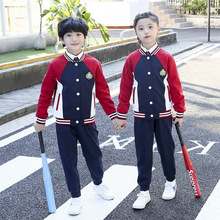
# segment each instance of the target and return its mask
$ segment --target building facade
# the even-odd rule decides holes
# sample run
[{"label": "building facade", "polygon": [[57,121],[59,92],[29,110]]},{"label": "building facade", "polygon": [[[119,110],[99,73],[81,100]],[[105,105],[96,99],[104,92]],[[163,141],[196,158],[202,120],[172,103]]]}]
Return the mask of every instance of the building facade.
[{"label": "building facade", "polygon": [[[34,0],[0,0],[0,37],[10,36],[17,35],[38,33],[40,24],[40,8],[38,3]],[[132,25],[134,16],[141,11],[145,11],[149,9],[148,4],[149,6],[148,0],[82,0],[79,2],[87,7],[87,11],[91,13],[92,17],[96,19],[96,21],[110,27],[129,27]],[[43,10],[52,7],[52,0],[43,0]],[[43,32],[47,31],[45,25],[43,25]],[[45,18],[43,18],[43,24],[45,24]]]}]

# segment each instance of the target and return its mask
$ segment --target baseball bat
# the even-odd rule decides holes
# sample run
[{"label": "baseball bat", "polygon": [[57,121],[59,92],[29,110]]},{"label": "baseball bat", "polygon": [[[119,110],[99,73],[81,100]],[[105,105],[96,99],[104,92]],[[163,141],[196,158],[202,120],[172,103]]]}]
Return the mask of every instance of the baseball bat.
[{"label": "baseball bat", "polygon": [[48,209],[50,213],[54,213],[56,210],[54,195],[52,183],[51,177],[47,161],[44,144],[42,133],[41,130],[38,134],[40,144],[41,152],[42,161],[43,173],[44,184],[45,188],[47,201],[48,207]]},{"label": "baseball bat", "polygon": [[175,125],[180,142],[184,159],[185,164],[187,172],[188,173],[195,197],[199,198],[200,196],[201,198],[201,193],[200,189],[195,172],[193,166],[192,162],[189,155],[184,143],[180,129],[179,123],[176,123]]}]

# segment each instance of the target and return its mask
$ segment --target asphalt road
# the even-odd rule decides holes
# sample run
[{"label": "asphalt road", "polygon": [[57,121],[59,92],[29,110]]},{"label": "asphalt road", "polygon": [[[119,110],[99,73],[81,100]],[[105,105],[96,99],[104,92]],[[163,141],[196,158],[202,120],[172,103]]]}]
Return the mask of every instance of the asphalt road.
[{"label": "asphalt road", "polygon": [[[182,128],[182,132],[185,143],[194,166],[202,194],[202,198],[196,199],[194,196],[185,167],[178,138],[174,128],[173,133],[176,145],[175,159],[176,157],[177,179],[178,188],[176,198],[170,201],[163,201],[161,197],[164,187],[165,179],[163,175],[159,155],[155,147],[154,152],[154,165],[155,169],[152,175],[152,181],[150,191],[151,197],[151,201],[144,210],[136,211],[132,210],[132,205],[139,191],[138,186],[132,191],[123,200],[111,213],[106,216],[105,220],[142,220],[146,219],[153,220],[169,220],[173,219],[184,220],[202,220],[208,218],[204,217],[204,213],[208,213],[210,219],[215,220],[219,219],[219,207],[215,204],[219,204],[219,194],[218,195],[218,200],[211,200],[211,206],[206,210],[206,202],[209,197],[213,198],[213,190],[217,185],[219,193],[220,168],[220,126],[219,128],[220,120],[219,114],[220,104],[220,76],[219,72],[220,44],[205,44],[201,47],[175,57],[180,75],[186,100],[186,106],[187,110]],[[5,189],[0,190],[0,219],[21,220],[40,220],[46,218],[49,214],[47,209],[47,205],[42,176],[42,169],[39,168],[10,186],[6,184]],[[40,158],[40,152],[38,140],[36,133],[32,133],[28,134],[29,129],[34,120],[33,115],[29,115],[23,120],[18,130],[11,131],[9,124],[2,127],[9,130],[8,134],[0,138],[0,187],[9,179],[15,177],[14,171],[16,167],[9,167],[8,165],[22,156],[22,160],[27,165],[20,168],[16,176],[22,175],[25,169],[33,163],[28,164],[28,159]],[[97,103],[97,111],[96,122],[99,133],[99,140],[102,145],[103,159],[103,165],[105,171],[117,164],[125,166],[136,166],[136,161],[133,137],[133,113],[131,108],[128,114],[128,125],[126,129],[118,133],[112,130],[110,120],[105,115],[100,105]],[[57,209],[71,197],[67,189],[58,151],[55,130],[55,124],[49,125],[44,133],[45,144],[47,157],[54,160],[49,164],[53,183]],[[78,164],[81,180],[82,189],[89,184],[91,180],[86,164],[79,146]],[[7,138],[12,141],[5,145],[1,145]],[[103,144],[114,136],[115,142],[111,141],[107,144]],[[18,133],[18,140],[14,141],[12,140]],[[113,99],[117,106],[117,96]],[[87,212],[83,208],[81,212]],[[27,134],[21,137],[22,133]],[[98,220],[94,218],[88,220]],[[199,213],[203,213],[198,217]]]}]

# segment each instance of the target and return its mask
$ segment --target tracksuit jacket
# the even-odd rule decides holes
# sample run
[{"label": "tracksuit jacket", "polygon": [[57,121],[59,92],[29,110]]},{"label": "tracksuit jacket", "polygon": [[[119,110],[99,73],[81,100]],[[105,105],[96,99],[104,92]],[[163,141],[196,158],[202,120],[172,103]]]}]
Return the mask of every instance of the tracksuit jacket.
[{"label": "tracksuit jacket", "polygon": [[118,118],[125,119],[130,105],[129,101],[132,93],[132,98],[134,114],[134,117],[145,119],[156,119],[170,117],[172,116],[171,112],[172,106],[176,112],[176,117],[182,118],[185,110],[184,94],[183,94],[180,80],[174,58],[168,53],[158,47],[157,43],[147,52],[143,46],[139,49],[130,54],[127,58],[123,69],[120,88],[119,100],[119,104],[117,108],[118,114]]},{"label": "tracksuit jacket", "polygon": [[94,124],[95,108],[95,98],[97,97],[105,112],[112,119],[117,117],[115,106],[110,96],[110,92],[102,71],[101,65],[98,60],[86,54],[82,51],[78,59],[74,60],[67,50],[64,54],[56,58],[50,62],[42,84],[41,91],[36,114],[37,120],[36,122],[44,125],[48,116],[47,110],[53,97],[53,114],[56,118],[56,123],[62,125]]}]

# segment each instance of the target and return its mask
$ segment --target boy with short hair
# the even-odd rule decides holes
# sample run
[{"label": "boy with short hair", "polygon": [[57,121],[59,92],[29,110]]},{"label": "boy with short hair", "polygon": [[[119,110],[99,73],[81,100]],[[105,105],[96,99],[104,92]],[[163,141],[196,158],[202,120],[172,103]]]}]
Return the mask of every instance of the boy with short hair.
[{"label": "boy with short hair", "polygon": [[47,110],[51,102],[52,97],[54,94],[53,103],[53,114],[56,118],[56,128],[59,150],[63,166],[68,188],[71,194],[72,199],[68,214],[73,215],[79,215],[82,206],[80,198],[80,183],[79,174],[77,168],[77,141],[81,143],[82,150],[94,184],[94,189],[103,199],[108,200],[114,199],[114,195],[110,191],[102,182],[103,175],[102,158],[102,153],[99,146],[98,137],[94,118],[95,114],[95,98],[97,97],[105,112],[113,122],[117,116],[115,107],[113,101],[111,100],[109,88],[103,74],[101,66],[98,60],[84,53],[82,49],[86,40],[89,27],[84,20],[80,18],[69,17],[58,23],[58,35],[66,49],[64,55],[59,56],[49,63],[48,69],[43,81],[36,115],[37,119],[34,125],[36,131],[39,132],[45,129],[45,123],[48,116]]},{"label": "boy with short hair", "polygon": [[165,188],[162,197],[166,201],[174,198],[176,193],[175,166],[174,152],[175,148],[174,142],[172,136],[172,116],[171,112],[172,106],[177,113],[174,123],[178,122],[181,126],[183,119],[183,115],[185,111],[185,103],[180,80],[175,62],[173,58],[170,54],[159,48],[156,42],[157,35],[160,30],[158,17],[154,13],[146,12],[137,15],[134,20],[134,28],[138,39],[141,45],[140,49],[136,50],[127,57],[122,74],[119,98],[119,104],[117,108],[119,118],[115,126],[115,130],[119,130],[126,127],[126,115],[130,105],[129,101],[132,93],[134,116],[134,122],[135,142],[138,171],[138,183],[140,187],[140,192],[137,199],[133,205],[133,209],[143,209],[150,200],[149,188],[151,180],[153,155],[152,152],[154,133],[156,139],[158,150],[160,154],[162,163],[163,171],[166,178]]}]

